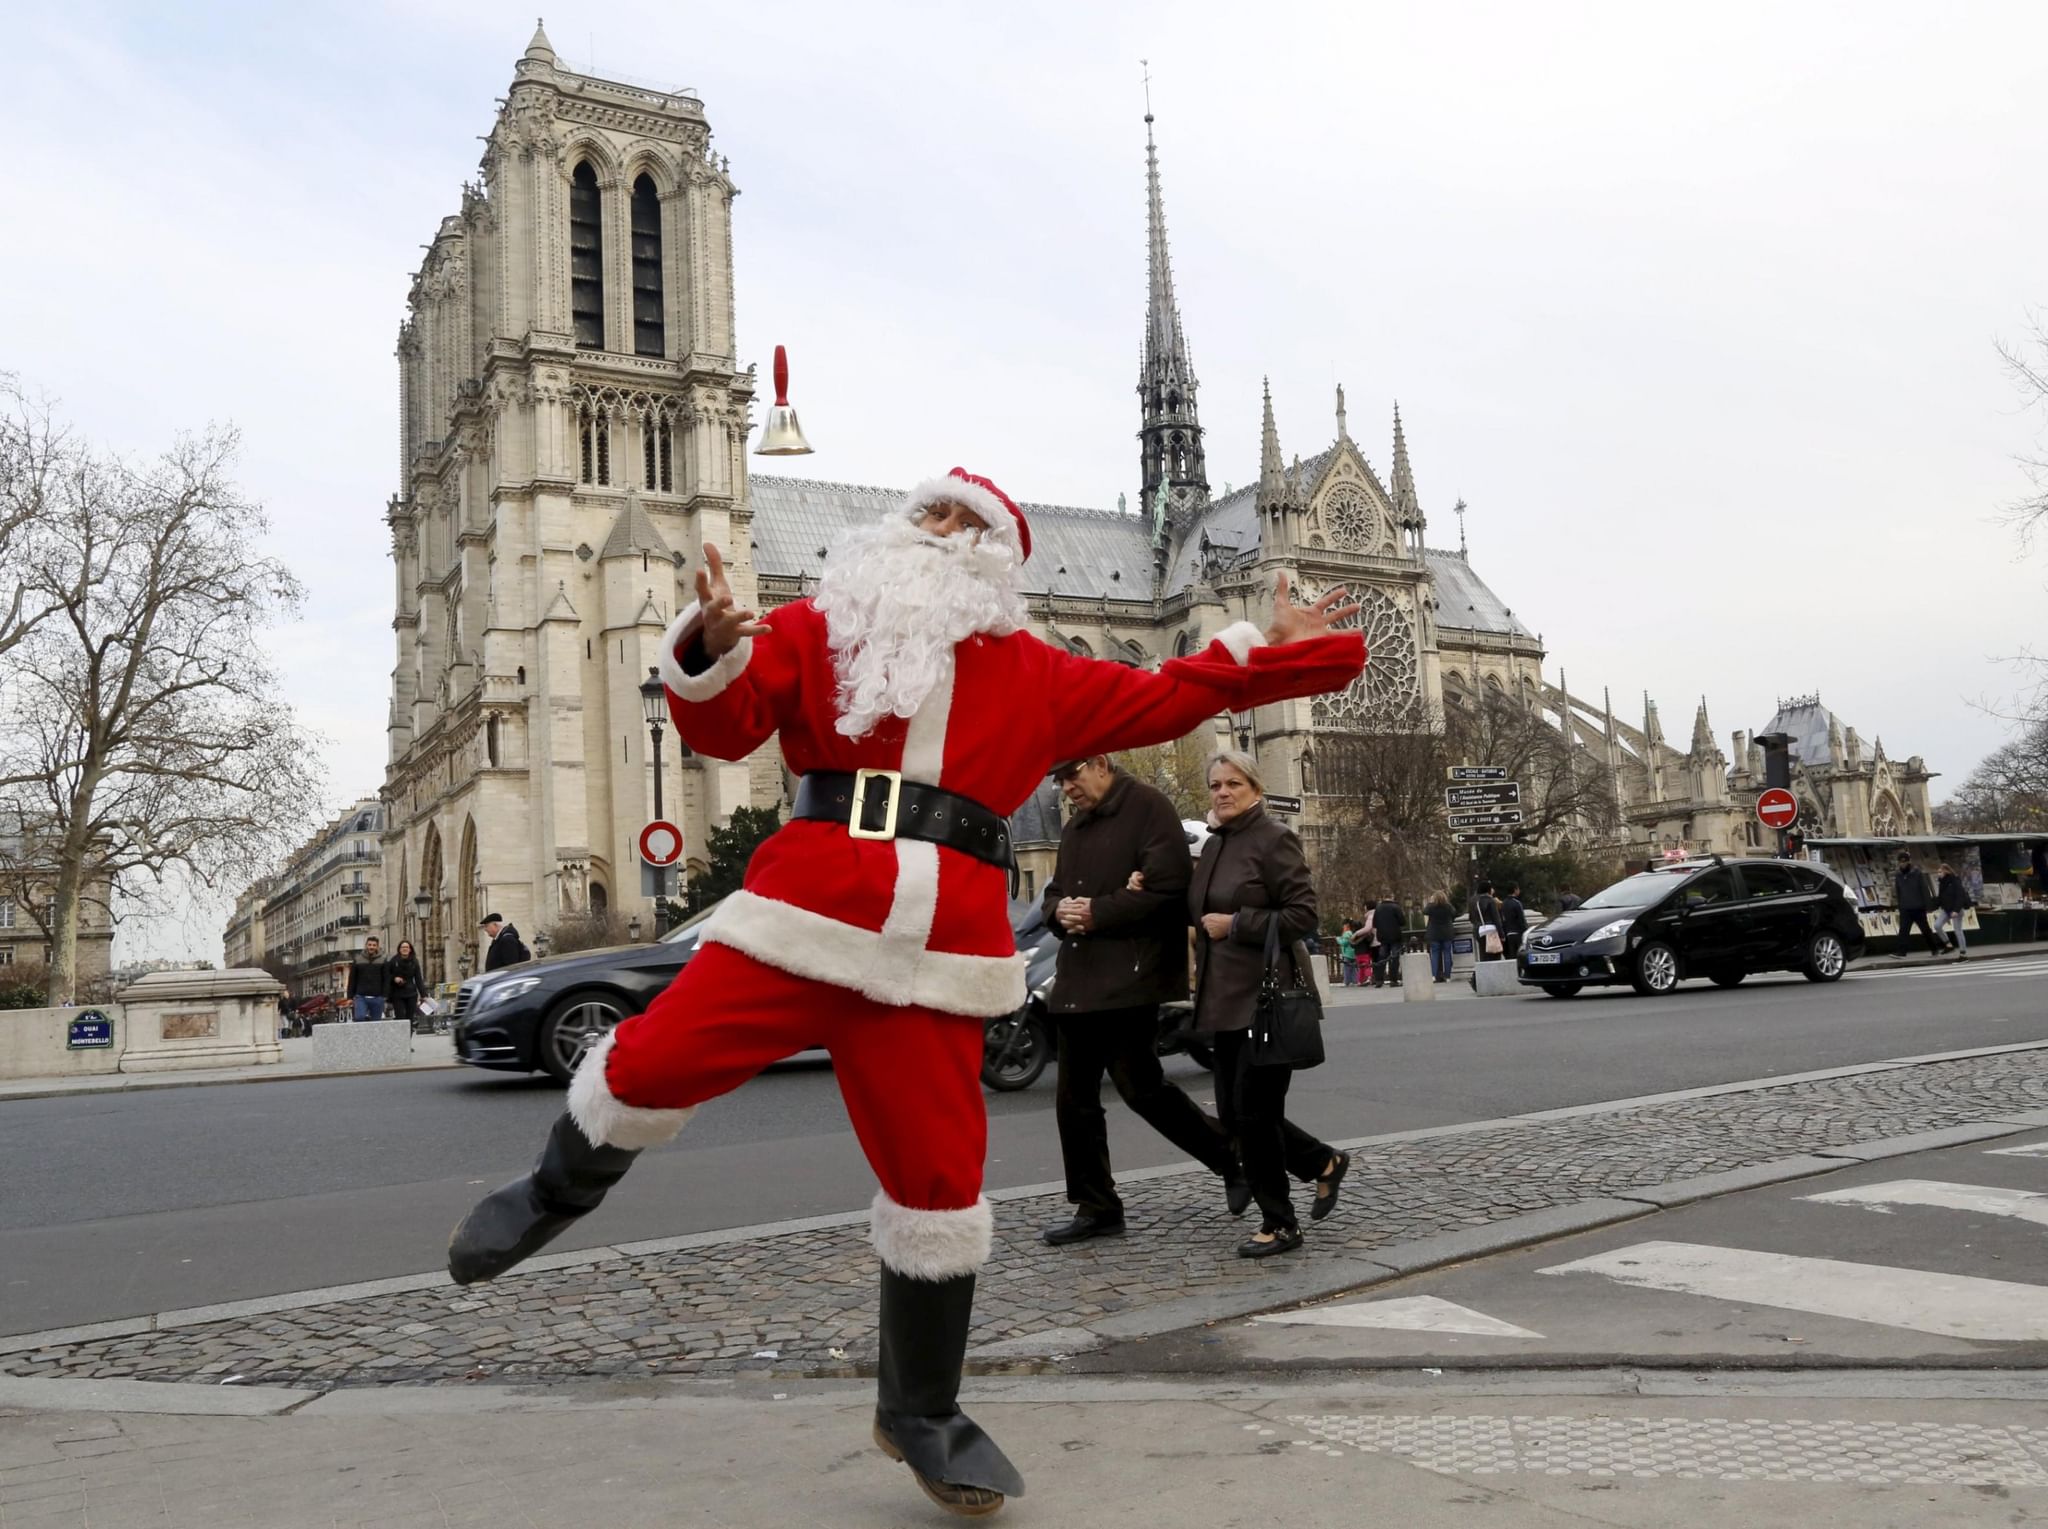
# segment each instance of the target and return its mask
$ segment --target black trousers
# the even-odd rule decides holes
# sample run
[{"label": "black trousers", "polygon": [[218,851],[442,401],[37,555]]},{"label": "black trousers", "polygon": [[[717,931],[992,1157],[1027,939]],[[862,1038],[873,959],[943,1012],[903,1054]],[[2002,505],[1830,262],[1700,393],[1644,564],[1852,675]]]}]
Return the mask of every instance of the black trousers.
[{"label": "black trousers", "polygon": [[1246,1175],[1268,1231],[1297,1227],[1287,1175],[1308,1183],[1318,1178],[1336,1155],[1335,1150],[1284,1118],[1285,1100],[1292,1078],[1292,1069],[1251,1066],[1249,1060],[1249,1030],[1215,1033],[1216,1099],[1223,1127],[1235,1138]]},{"label": "black trousers", "polygon": [[1899,934],[1898,955],[1908,955],[1911,929],[1916,923],[1926,937],[1930,950],[1936,953],[1941,952],[1945,947],[1932,931],[1927,908],[1901,909],[1899,913]]},{"label": "black trousers", "polygon": [[1067,1198],[1085,1213],[1120,1217],[1123,1207],[1114,1182],[1101,1089],[1105,1071],[1128,1107],[1174,1145],[1224,1178],[1234,1177],[1239,1168],[1225,1128],[1165,1077],[1155,1047],[1158,1013],[1157,1005],[1057,1016],[1059,1051],[1056,1093],[1056,1116],[1067,1183]]},{"label": "black trousers", "polygon": [[1398,986],[1400,981],[1400,968],[1401,946],[1397,943],[1383,943],[1373,947],[1375,961],[1372,985],[1376,987],[1391,984]]},{"label": "black trousers", "polygon": [[1516,958],[1522,942],[1523,936],[1519,931],[1512,933],[1503,933],[1502,937],[1503,945],[1503,959],[1512,960]]}]

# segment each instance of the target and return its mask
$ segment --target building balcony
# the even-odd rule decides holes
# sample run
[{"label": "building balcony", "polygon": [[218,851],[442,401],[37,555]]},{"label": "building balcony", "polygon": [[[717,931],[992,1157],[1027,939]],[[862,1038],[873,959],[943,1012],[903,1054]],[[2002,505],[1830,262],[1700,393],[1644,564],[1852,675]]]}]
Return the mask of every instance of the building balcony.
[{"label": "building balcony", "polygon": [[367,927],[371,921],[367,914],[351,914],[342,916],[334,922],[337,929],[361,928]]}]

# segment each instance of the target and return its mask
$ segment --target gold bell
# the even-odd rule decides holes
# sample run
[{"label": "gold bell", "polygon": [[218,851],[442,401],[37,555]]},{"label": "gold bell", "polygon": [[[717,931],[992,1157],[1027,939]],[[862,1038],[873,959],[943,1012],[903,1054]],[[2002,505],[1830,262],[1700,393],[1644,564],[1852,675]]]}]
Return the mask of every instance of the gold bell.
[{"label": "gold bell", "polygon": [[785,347],[778,344],[775,349],[773,375],[776,392],[775,402],[767,415],[755,454],[771,456],[792,456],[812,453],[813,449],[803,434],[796,412],[788,403],[788,366]]}]

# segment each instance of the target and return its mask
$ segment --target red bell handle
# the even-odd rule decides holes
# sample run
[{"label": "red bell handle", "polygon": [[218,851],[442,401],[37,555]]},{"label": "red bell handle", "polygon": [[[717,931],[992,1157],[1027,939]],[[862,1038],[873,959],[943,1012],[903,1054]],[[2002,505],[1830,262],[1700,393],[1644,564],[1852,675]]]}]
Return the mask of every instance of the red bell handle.
[{"label": "red bell handle", "polygon": [[773,370],[773,377],[776,393],[775,403],[777,407],[787,406],[788,376],[788,365],[785,346],[778,344],[775,348]]}]

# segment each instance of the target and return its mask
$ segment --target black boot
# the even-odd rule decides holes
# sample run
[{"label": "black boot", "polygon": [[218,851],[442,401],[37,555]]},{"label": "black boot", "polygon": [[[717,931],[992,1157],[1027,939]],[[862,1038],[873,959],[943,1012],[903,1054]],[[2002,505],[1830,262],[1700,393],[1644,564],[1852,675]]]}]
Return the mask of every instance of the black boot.
[{"label": "black boot", "polygon": [[497,1190],[479,1202],[455,1229],[448,1248],[449,1273],[456,1284],[466,1285],[502,1274],[550,1242],[576,1219],[596,1207],[637,1157],[637,1151],[593,1145],[567,1112],[556,1121],[533,1172]]},{"label": "black boot", "polygon": [[976,1281],[972,1273],[936,1281],[914,1280],[883,1265],[881,1271],[880,1355],[878,1362],[878,1402],[873,1431],[875,1442],[890,1458],[907,1463],[927,1497],[947,1511],[964,1516],[983,1516],[1000,1510],[1006,1497],[1023,1495],[1022,1478],[997,1445],[957,1407],[957,1396],[963,1368]]}]

